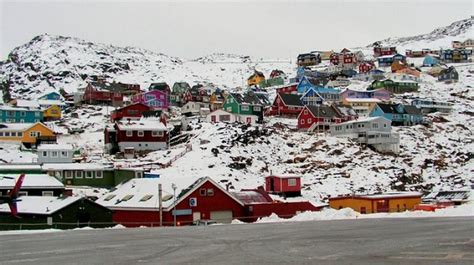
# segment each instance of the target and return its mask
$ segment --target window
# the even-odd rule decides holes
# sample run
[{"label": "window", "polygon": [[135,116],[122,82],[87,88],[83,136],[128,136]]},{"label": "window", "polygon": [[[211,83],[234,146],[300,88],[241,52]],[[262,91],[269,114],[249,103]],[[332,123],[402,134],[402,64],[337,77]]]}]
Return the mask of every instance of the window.
[{"label": "window", "polygon": [[296,186],[297,181],[295,180],[297,179],[291,178],[289,179],[288,180],[288,186]]},{"label": "window", "polygon": [[308,113],[308,111],[306,110],[304,110],[304,115],[307,115]]},{"label": "window", "polygon": [[42,157],[48,157],[48,152],[47,151],[43,151],[42,153]]},{"label": "window", "polygon": [[23,133],[21,132],[19,132],[17,133],[18,137],[23,137]]},{"label": "window", "polygon": [[307,119],[308,124],[310,124],[312,121],[312,119],[310,118]]},{"label": "window", "polygon": [[72,171],[64,171],[65,177],[67,179],[72,179],[73,177],[74,172]]},{"label": "window", "polygon": [[301,121],[301,124],[305,124],[305,120],[303,118]]},{"label": "window", "polygon": [[162,137],[163,136],[163,132],[161,131],[152,131],[152,136],[155,137]]},{"label": "window", "polygon": [[120,200],[123,201],[127,201],[134,197],[134,195],[130,195],[130,194],[125,196]]},{"label": "window", "polygon": [[26,116],[26,112],[25,111],[21,111],[20,115],[21,117],[25,117]]},{"label": "window", "polygon": [[54,195],[53,191],[42,191],[42,196],[50,196],[50,197],[54,196]]},{"label": "window", "polygon": [[150,200],[153,196],[154,195],[147,195],[143,196],[140,200],[140,202],[142,202]]},{"label": "window", "polygon": [[15,132],[11,132],[11,136],[14,137],[18,136],[17,135],[17,133]]},{"label": "window", "polygon": [[66,151],[61,151],[61,157],[68,157],[68,152]]},{"label": "window", "polygon": [[261,107],[259,106],[255,106],[253,107],[254,111],[261,111]]},{"label": "window", "polygon": [[206,189],[200,189],[200,196],[206,196]]},{"label": "window", "polygon": [[133,135],[133,131],[126,131],[126,136],[128,137],[132,137]]},{"label": "window", "polygon": [[144,131],[138,131],[137,133],[138,137],[144,137]]},{"label": "window", "polygon": [[244,105],[246,106],[241,106],[241,110],[244,111],[248,111],[249,110],[249,106],[248,106]]},{"label": "window", "polygon": [[35,112],[35,117],[40,117],[40,112]]},{"label": "window", "polygon": [[96,171],[96,178],[103,178],[102,171]]},{"label": "window", "polygon": [[210,189],[207,189],[207,196],[214,196],[214,190],[212,188],[208,188]]},{"label": "window", "polygon": [[94,175],[94,171],[86,171],[86,178],[89,179],[93,178],[95,174]]},{"label": "window", "polygon": [[115,197],[117,196],[115,194],[112,194],[108,195],[105,199],[104,197],[104,201],[109,201]]},{"label": "window", "polygon": [[30,131],[30,136],[33,137],[39,137],[40,136],[40,132],[36,131],[32,131],[31,133]]},{"label": "window", "polygon": [[28,196],[28,192],[26,191],[19,191],[18,194],[19,198],[21,196]]},{"label": "window", "polygon": [[3,137],[4,135],[4,133],[2,132],[0,132],[0,137]]},{"label": "window", "polygon": [[51,153],[51,157],[58,157],[58,151],[52,151]]},{"label": "window", "polygon": [[10,137],[10,132],[5,132],[5,137]]},{"label": "window", "polygon": [[82,179],[84,174],[83,175],[84,172],[79,170],[77,171],[76,172],[76,178],[78,179]]}]

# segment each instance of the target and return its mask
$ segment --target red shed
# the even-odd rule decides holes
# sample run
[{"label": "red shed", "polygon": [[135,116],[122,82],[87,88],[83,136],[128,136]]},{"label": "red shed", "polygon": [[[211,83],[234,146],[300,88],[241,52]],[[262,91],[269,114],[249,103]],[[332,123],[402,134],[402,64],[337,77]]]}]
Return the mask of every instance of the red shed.
[{"label": "red shed", "polygon": [[292,175],[280,176],[272,176],[274,175],[265,177],[265,189],[270,193],[281,194],[285,196],[301,196],[301,177]]},{"label": "red shed", "polygon": [[338,113],[334,109],[333,107],[324,105],[318,106],[305,106],[298,116],[298,123],[297,128],[301,130],[313,131],[316,130],[328,130],[330,125],[336,123],[340,123],[342,120]]},{"label": "red shed", "polygon": [[83,101],[90,104],[106,104],[116,106],[121,106],[123,103],[123,95],[119,92],[115,92],[111,90],[107,90],[108,88],[112,89],[112,87],[106,84],[96,82],[98,83],[88,83],[85,89],[83,97]]},{"label": "red shed", "polygon": [[123,119],[140,119],[140,117],[142,117],[143,112],[148,111],[152,110],[151,109],[150,107],[144,104],[140,103],[135,103],[115,110],[111,112],[110,120],[113,122]]}]

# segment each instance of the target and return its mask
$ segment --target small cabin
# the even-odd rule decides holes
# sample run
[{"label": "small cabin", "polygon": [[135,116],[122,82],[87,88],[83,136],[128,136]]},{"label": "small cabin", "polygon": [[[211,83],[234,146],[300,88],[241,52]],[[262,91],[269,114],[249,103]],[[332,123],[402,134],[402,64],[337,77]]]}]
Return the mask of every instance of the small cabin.
[{"label": "small cabin", "polygon": [[288,197],[292,197],[301,196],[301,177],[293,175],[277,176],[272,175],[265,177],[265,188],[267,192],[275,194],[279,194]]}]

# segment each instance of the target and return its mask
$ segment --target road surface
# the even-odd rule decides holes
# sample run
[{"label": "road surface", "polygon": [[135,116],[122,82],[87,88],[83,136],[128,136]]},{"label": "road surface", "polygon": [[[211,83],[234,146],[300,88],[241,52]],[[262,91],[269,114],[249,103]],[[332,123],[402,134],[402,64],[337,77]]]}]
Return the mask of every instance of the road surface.
[{"label": "road surface", "polygon": [[52,265],[77,264],[257,264],[439,264],[474,264],[474,218],[417,218],[395,219],[371,219],[277,223],[267,224],[219,225],[198,227],[76,230],[36,234],[0,235],[0,264],[48,264]]}]

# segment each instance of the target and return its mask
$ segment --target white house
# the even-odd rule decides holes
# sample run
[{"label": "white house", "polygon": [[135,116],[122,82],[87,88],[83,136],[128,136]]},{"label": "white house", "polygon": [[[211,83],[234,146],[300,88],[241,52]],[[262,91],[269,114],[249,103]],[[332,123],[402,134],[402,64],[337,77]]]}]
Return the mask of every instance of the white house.
[{"label": "white house", "polygon": [[221,109],[219,109],[212,112],[206,116],[206,120],[212,123],[221,122],[234,123],[232,122],[248,123],[252,125],[255,125],[258,119],[258,116],[254,115],[247,115],[237,114],[231,113]]},{"label": "white house", "polygon": [[354,140],[361,144],[366,144],[373,147],[380,152],[386,152],[399,153],[399,147],[400,143],[399,134],[391,132],[391,121],[383,117],[373,117],[369,118],[361,119],[342,123],[330,125],[330,134],[337,137],[346,137]]},{"label": "white house", "polygon": [[207,103],[190,101],[186,103],[186,104],[182,106],[181,111],[182,114],[188,116],[194,116],[198,115],[202,117],[204,117],[208,114],[210,113],[209,104]]},{"label": "white house", "polygon": [[69,144],[41,144],[38,148],[38,163],[72,163],[73,159],[73,146]]}]

